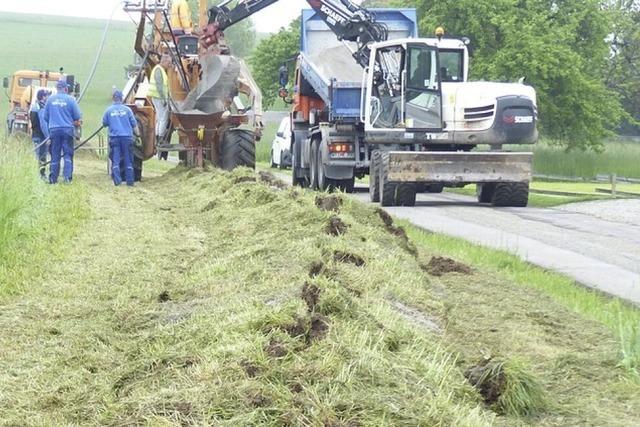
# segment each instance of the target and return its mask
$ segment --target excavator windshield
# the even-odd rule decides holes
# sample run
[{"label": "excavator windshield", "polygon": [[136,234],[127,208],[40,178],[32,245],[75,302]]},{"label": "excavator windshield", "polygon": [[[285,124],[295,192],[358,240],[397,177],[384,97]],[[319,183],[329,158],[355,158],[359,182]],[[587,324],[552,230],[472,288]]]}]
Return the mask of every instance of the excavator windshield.
[{"label": "excavator windshield", "polygon": [[406,68],[403,74],[403,95],[404,121],[407,128],[412,129],[442,129],[442,114],[441,101],[440,78],[438,74],[439,66],[439,58],[437,49],[426,45],[418,44],[407,45]]}]

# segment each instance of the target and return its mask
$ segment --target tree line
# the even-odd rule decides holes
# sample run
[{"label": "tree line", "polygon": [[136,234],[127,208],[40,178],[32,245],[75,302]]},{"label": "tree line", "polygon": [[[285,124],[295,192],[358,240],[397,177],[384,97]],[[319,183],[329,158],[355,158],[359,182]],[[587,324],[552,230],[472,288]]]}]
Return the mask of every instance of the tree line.
[{"label": "tree line", "polygon": [[[443,26],[450,36],[468,36],[471,40],[471,55],[470,76],[471,80],[516,81],[522,77],[537,90],[541,134],[546,138],[569,149],[601,149],[603,140],[618,133],[639,134],[640,108],[640,0],[372,0],[365,3],[368,7],[415,7],[418,11],[420,35],[429,38],[437,26]],[[250,58],[254,76],[263,91],[266,105],[271,105],[277,98],[277,71],[283,61],[296,55],[299,48],[299,20],[258,43]]]}]

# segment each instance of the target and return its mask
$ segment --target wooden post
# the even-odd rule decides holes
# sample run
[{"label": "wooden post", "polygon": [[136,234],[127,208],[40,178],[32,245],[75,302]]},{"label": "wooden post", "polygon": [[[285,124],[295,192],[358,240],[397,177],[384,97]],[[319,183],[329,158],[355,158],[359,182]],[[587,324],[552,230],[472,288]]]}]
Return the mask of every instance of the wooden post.
[{"label": "wooden post", "polygon": [[612,173],[610,176],[611,189],[611,193],[614,198],[616,195],[617,177],[617,173]]}]

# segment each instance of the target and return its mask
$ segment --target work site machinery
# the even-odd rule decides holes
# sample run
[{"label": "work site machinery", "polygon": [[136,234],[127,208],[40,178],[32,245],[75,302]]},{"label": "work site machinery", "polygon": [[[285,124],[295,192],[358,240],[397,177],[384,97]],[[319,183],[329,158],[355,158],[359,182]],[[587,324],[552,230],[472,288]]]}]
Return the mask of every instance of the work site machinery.
[{"label": "work site machinery", "polygon": [[34,99],[39,89],[45,88],[55,93],[57,82],[61,79],[65,79],[71,90],[72,96],[77,96],[80,89],[73,75],[68,75],[64,74],[64,70],[60,68],[59,72],[24,70],[17,71],[9,77],[3,78],[3,86],[9,101],[9,112],[7,116],[7,134],[11,135],[24,134],[28,135],[30,131],[29,112],[30,106]]},{"label": "work site machinery", "polygon": [[[341,188],[348,192],[353,190],[355,178],[369,175],[371,200],[386,206],[413,206],[418,192],[440,192],[445,186],[459,187],[472,183],[477,184],[478,200],[500,206],[527,206],[533,154],[521,150],[506,152],[509,145],[534,144],[538,140],[536,94],[532,87],[518,83],[468,82],[469,56],[466,39],[447,38],[440,27],[433,38],[418,38],[416,11],[412,9],[389,9],[367,10],[347,0],[307,0],[312,9],[302,12],[300,54],[297,61],[291,118],[293,136],[292,141],[293,184],[322,190]],[[210,10],[209,28],[219,32],[279,0],[246,0],[229,10],[226,2]]]},{"label": "work site machinery", "polygon": [[[219,167],[229,170],[239,166],[255,167],[255,144],[262,134],[262,95],[244,62],[232,56],[221,32],[217,36],[217,43],[208,43],[210,37],[207,0],[198,0],[199,30],[187,35],[171,26],[169,1],[153,0],[125,1],[124,10],[132,14],[140,14],[134,49],[139,58],[138,70],[129,73],[133,75],[124,88],[125,104],[131,107],[137,119],[141,133],[134,146],[134,168],[137,181],[141,176],[143,162],[158,153],[178,152],[181,160],[189,166],[200,167],[207,161]],[[149,93],[149,83],[152,70],[159,62],[164,53],[172,58],[172,65],[168,71],[170,120],[164,139],[156,138],[156,111]],[[179,136],[176,144],[171,135],[175,133]]]}]

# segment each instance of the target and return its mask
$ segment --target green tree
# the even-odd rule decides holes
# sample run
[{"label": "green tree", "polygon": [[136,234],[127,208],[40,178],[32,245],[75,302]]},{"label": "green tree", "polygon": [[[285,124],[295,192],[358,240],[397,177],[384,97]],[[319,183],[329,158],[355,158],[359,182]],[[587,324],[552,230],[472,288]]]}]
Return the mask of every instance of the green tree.
[{"label": "green tree", "polygon": [[[253,76],[263,93],[263,102],[265,107],[271,107],[278,98],[279,82],[279,78],[278,70],[284,62],[296,57],[299,51],[300,25],[300,20],[298,19],[290,24],[288,28],[283,28],[278,32],[260,41],[249,60],[252,70]],[[290,76],[294,76],[291,67],[289,64]],[[294,79],[290,77],[290,82]]]},{"label": "green tree", "polygon": [[607,87],[605,78],[610,51],[605,40],[611,31],[614,18],[606,9],[602,0],[397,0],[385,1],[369,0],[374,5],[417,7],[422,36],[429,37],[437,26],[444,26],[448,34],[471,37],[472,53],[470,75],[472,80],[514,81],[523,76],[536,89],[541,129],[543,135],[568,148],[600,148],[603,138],[612,135],[625,114],[621,106],[618,93]]},{"label": "green tree", "polygon": [[640,134],[640,0],[616,0],[611,2],[610,9],[614,19],[614,26],[611,37],[611,57],[607,74],[607,85],[619,94],[623,106],[630,116],[623,124],[621,129],[622,133],[635,134]]}]

